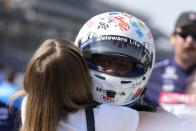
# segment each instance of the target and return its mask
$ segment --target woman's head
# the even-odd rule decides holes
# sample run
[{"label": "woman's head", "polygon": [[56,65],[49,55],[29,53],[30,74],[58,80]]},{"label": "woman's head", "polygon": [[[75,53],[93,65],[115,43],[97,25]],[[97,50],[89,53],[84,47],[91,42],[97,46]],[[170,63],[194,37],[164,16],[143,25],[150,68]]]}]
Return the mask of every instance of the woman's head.
[{"label": "woman's head", "polygon": [[53,39],[48,39],[42,43],[33,56],[30,61],[26,69],[24,79],[24,91],[28,94],[26,108],[26,112],[25,123],[29,126],[33,124],[37,126],[33,126],[38,128],[27,128],[29,129],[42,131],[43,130],[55,130],[57,123],[61,116],[65,116],[70,112],[76,111],[82,107],[87,106],[91,101],[90,85],[89,74],[88,69],[80,52],[70,41]]}]

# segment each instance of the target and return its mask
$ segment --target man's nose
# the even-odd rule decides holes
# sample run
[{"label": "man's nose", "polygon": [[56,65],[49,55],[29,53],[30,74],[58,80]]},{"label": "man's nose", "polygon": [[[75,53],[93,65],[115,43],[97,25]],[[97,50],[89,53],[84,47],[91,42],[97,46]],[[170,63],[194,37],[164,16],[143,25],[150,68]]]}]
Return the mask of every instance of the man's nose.
[{"label": "man's nose", "polygon": [[115,61],[114,59],[110,64],[110,66],[106,71],[107,73],[114,74],[118,74],[119,73],[118,70],[118,66]]},{"label": "man's nose", "polygon": [[188,47],[192,45],[193,43],[196,44],[194,43],[195,41],[191,36],[187,36],[187,39],[186,37],[184,47]]}]

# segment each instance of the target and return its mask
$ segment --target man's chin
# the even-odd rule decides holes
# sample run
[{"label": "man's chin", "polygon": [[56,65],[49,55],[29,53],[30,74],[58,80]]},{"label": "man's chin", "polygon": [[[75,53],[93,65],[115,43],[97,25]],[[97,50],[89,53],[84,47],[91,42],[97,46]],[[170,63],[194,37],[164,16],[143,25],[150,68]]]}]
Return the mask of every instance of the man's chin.
[{"label": "man's chin", "polygon": [[182,61],[185,63],[196,63],[196,57],[192,57],[191,55],[185,55],[182,57]]}]

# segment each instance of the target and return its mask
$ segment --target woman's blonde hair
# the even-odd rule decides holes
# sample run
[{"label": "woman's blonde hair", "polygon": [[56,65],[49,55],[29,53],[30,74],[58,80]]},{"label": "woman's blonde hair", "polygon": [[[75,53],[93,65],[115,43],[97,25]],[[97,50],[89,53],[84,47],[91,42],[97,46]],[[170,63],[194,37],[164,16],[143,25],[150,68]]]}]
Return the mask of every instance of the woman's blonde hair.
[{"label": "woman's blonde hair", "polygon": [[89,72],[81,53],[74,45],[72,42],[65,40],[53,39],[49,39],[44,41],[34,54],[27,66],[24,77],[24,90],[27,94],[27,101],[26,106],[25,119],[21,131],[55,131],[59,122],[60,118],[65,117],[71,112],[73,112],[91,104],[92,100],[90,88],[90,79]]}]

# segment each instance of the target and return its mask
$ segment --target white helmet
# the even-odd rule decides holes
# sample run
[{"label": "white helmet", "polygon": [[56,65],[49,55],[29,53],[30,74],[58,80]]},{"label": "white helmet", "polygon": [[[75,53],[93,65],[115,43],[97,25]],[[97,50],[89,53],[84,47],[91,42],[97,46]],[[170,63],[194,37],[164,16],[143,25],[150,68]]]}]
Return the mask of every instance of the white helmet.
[{"label": "white helmet", "polygon": [[[151,74],[153,68],[155,56],[155,50],[153,38],[151,32],[144,22],[133,16],[125,13],[119,12],[109,12],[101,14],[95,16],[86,22],[79,32],[75,41],[75,45],[79,47],[82,51],[87,62],[89,66],[92,79],[92,93],[94,100],[100,103],[110,103],[118,105],[123,105],[132,104],[136,102],[140,97]],[[99,69],[95,59],[98,56],[108,56],[114,59],[119,57],[120,59],[125,58],[130,60],[133,65],[132,66],[131,70],[124,75],[112,74]],[[123,68],[124,65],[121,65],[121,59],[120,62],[118,60],[119,67]],[[104,62],[104,59],[99,60],[100,63]],[[113,61],[109,61],[112,62],[106,65],[109,66]]]}]

